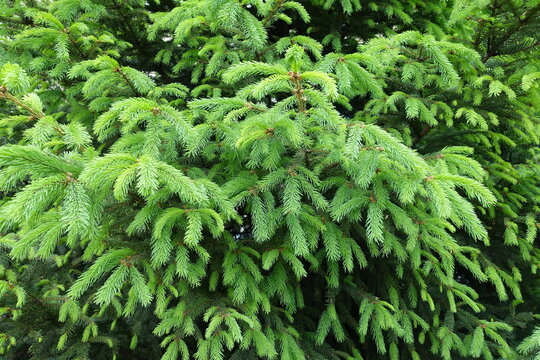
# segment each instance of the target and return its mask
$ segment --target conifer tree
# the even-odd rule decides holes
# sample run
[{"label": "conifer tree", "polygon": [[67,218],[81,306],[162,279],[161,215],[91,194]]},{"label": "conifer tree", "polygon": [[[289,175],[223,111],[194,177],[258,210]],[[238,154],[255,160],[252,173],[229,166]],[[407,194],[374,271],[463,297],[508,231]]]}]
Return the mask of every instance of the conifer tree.
[{"label": "conifer tree", "polygon": [[0,355],[6,359],[160,359],[164,360],[317,359],[536,359],[540,353],[538,274],[540,251],[535,243],[540,225],[540,38],[540,5],[538,1],[252,0],[0,0]]}]

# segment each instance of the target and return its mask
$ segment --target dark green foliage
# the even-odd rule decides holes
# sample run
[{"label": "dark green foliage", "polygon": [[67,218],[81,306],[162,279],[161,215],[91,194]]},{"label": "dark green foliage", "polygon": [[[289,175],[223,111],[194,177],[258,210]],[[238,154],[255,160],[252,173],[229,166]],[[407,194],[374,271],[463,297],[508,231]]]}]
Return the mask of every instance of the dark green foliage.
[{"label": "dark green foliage", "polygon": [[539,1],[189,0],[54,0],[34,1],[0,0],[0,355],[6,359],[160,359],[166,360],[313,359],[537,359],[540,355],[538,270],[540,251],[536,246],[540,209],[540,5]]}]

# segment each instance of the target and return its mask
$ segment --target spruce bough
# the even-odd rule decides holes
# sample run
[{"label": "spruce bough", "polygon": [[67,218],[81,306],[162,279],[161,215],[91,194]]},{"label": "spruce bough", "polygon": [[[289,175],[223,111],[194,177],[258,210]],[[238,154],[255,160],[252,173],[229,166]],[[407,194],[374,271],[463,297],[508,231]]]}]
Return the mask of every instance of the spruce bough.
[{"label": "spruce bough", "polygon": [[530,2],[397,1],[305,0],[221,0],[181,1],[52,0],[46,1],[0,1],[0,352],[5,359],[160,359],[164,360],[279,359],[533,359],[540,355],[540,337],[537,325],[540,252],[535,245],[540,211],[540,99],[540,43],[534,34],[540,23],[540,5]]}]

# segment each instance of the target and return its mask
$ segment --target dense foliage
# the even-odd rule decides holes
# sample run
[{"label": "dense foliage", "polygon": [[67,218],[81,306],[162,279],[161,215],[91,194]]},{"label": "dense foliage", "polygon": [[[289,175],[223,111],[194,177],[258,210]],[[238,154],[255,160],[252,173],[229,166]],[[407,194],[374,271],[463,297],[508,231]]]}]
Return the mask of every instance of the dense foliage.
[{"label": "dense foliage", "polygon": [[540,217],[540,0],[147,0],[0,0],[0,353],[3,359],[190,359],[207,360],[236,359],[540,359],[540,333],[536,314],[540,314],[540,249],[535,246]]}]

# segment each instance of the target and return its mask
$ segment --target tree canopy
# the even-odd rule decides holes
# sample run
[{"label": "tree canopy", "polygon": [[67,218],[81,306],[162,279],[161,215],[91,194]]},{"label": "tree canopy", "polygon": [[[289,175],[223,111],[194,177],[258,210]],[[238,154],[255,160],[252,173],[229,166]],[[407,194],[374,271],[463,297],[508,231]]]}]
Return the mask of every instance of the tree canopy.
[{"label": "tree canopy", "polygon": [[265,359],[299,360],[540,359],[540,293],[538,233],[540,209],[540,0],[0,0],[0,355],[7,360],[86,359],[238,360]]}]

